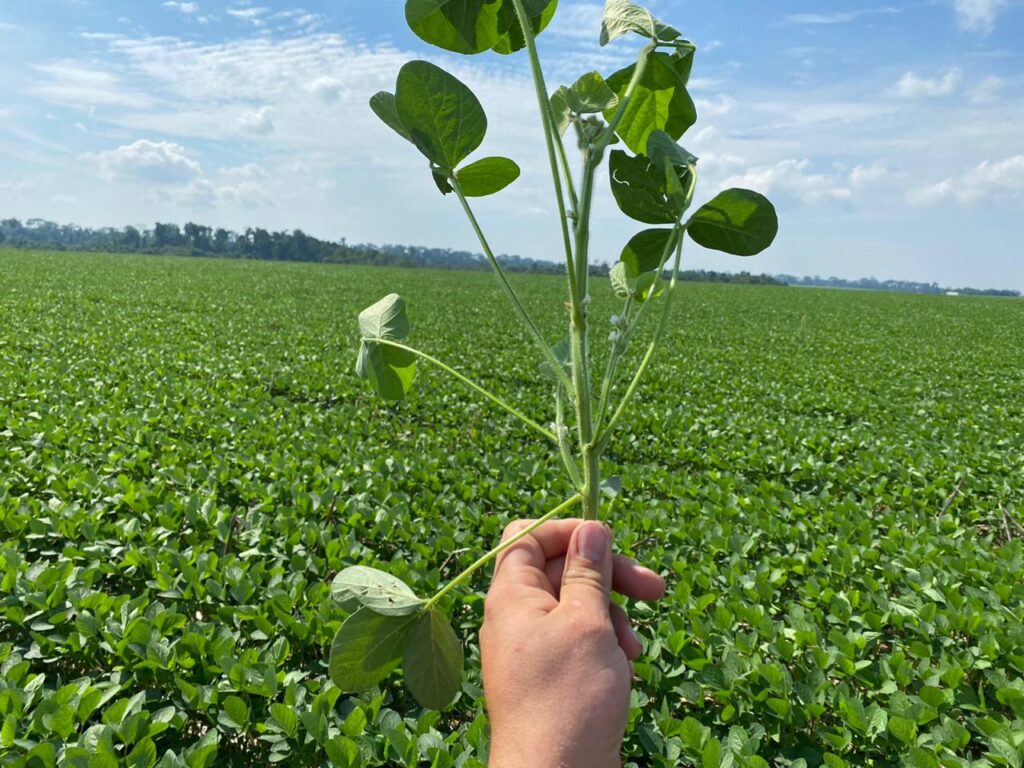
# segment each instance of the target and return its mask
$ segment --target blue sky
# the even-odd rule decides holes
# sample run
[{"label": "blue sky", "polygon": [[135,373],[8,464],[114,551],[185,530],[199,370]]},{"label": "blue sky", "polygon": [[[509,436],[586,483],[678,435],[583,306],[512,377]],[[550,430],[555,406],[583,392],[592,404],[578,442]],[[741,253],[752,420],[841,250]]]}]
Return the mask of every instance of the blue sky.
[{"label": "blue sky", "polygon": [[[374,119],[365,103],[372,92],[392,88],[398,68],[410,58],[429,58],[468,82],[481,98],[492,126],[481,152],[511,156],[523,166],[523,177],[503,194],[479,203],[479,213],[497,251],[557,259],[559,236],[524,57],[464,57],[431,49],[407,31],[401,0],[323,1],[4,0],[0,11],[0,216],[39,217],[94,226],[189,220],[240,229],[252,224],[362,242],[410,243],[479,250],[454,200],[439,196],[418,154]],[[750,261],[690,249],[686,259],[691,267],[935,281],[943,284],[1024,289],[1024,6],[1021,0],[924,0],[901,3],[805,0],[654,0],[647,5],[700,46],[692,86],[701,119],[681,142],[701,159],[701,199],[734,184],[767,192],[779,209],[782,229],[774,249]],[[539,41],[551,87],[594,69],[608,75],[631,60],[641,40],[624,38],[603,49],[596,45],[602,3],[562,0],[555,22]],[[612,261],[637,226],[618,214],[604,183],[595,211],[595,258]]]}]

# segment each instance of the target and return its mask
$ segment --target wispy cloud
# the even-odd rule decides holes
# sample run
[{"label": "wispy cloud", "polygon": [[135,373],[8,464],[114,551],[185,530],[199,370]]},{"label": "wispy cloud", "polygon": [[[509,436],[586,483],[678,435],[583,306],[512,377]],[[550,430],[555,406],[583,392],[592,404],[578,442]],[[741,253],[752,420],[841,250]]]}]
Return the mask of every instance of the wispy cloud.
[{"label": "wispy cloud", "polygon": [[163,7],[175,9],[184,14],[189,15],[197,13],[199,10],[199,5],[194,2],[179,2],[175,0],[169,0],[163,3]]},{"label": "wispy cloud", "polygon": [[942,97],[951,95],[958,87],[962,78],[962,71],[958,68],[951,68],[942,77],[932,78],[923,77],[912,71],[905,73],[890,91],[895,95],[903,98]]},{"label": "wispy cloud", "polygon": [[933,184],[908,190],[906,197],[908,204],[918,206],[930,205],[948,201],[954,201],[965,204],[976,203],[1002,194],[1017,199],[1024,197],[1024,155],[1015,155],[1001,161],[995,162],[985,161],[957,177],[950,177]]},{"label": "wispy cloud", "polygon": [[247,8],[238,8],[228,9],[225,13],[241,21],[249,23],[255,26],[261,26],[265,24],[263,17],[269,13],[271,9],[264,7],[251,7]]},{"label": "wispy cloud", "polygon": [[964,30],[986,33],[991,32],[994,27],[997,15],[1009,5],[1008,0],[952,0],[959,25]]},{"label": "wispy cloud", "polygon": [[886,7],[862,9],[852,11],[824,13],[803,13],[791,14],[785,17],[785,23],[797,25],[834,25],[851,23],[865,17],[884,15],[893,15],[901,13],[899,8],[887,6]]}]

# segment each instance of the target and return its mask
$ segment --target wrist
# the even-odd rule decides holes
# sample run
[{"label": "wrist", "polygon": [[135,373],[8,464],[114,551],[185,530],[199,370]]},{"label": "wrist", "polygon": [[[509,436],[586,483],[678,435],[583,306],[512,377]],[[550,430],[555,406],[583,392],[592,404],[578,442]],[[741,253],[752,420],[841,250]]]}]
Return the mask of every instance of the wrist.
[{"label": "wrist", "polygon": [[621,768],[621,739],[601,739],[574,733],[541,731],[517,727],[511,732],[493,728],[488,768]]}]

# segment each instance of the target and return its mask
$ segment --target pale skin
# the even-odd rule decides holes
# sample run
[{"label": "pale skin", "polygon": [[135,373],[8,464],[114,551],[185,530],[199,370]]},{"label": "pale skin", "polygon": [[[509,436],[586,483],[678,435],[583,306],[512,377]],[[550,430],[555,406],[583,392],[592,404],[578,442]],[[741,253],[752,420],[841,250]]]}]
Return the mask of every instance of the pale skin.
[{"label": "pale skin", "polygon": [[[641,641],[632,629],[626,612],[609,598],[612,591],[634,599],[655,600],[665,595],[663,578],[629,558],[611,553],[611,531],[601,523],[567,519],[549,521],[501,554],[486,601],[480,644],[487,710],[491,721],[492,741],[489,768],[616,768],[621,765],[621,744],[628,717],[633,661],[643,652]],[[530,521],[516,521],[506,529],[504,539],[522,530]]]}]

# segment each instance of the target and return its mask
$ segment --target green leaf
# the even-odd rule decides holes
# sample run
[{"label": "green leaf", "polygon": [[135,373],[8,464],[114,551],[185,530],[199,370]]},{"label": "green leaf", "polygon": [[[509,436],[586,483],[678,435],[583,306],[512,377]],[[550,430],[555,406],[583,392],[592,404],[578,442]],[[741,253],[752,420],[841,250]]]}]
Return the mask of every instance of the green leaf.
[{"label": "green leaf", "polygon": [[329,662],[329,672],[332,682],[343,692],[359,693],[365,691],[378,683],[397,667],[401,659],[402,644],[414,620],[414,616],[385,616],[363,606],[342,624],[332,643]]},{"label": "green leaf", "polygon": [[369,104],[372,110],[384,123],[401,136],[407,140],[412,141],[410,134],[401,123],[396,108],[395,95],[385,91],[380,91],[370,98]]},{"label": "green leaf", "polygon": [[633,157],[621,150],[613,150],[610,155],[609,176],[613,195],[621,211],[632,219],[651,224],[675,224],[685,211],[669,187],[664,169],[660,169],[644,156]]},{"label": "green leaf", "polygon": [[487,127],[486,116],[477,98],[466,85],[440,68],[426,61],[412,61],[403,66],[398,75],[395,98],[395,110],[400,123],[408,132],[410,139],[427,158],[447,174],[480,145],[485,135]]},{"label": "green leaf", "polygon": [[[681,71],[685,67],[681,59],[666,53],[655,52],[649,54],[644,72],[634,91],[616,131],[618,135],[634,153],[641,154],[646,150],[648,139],[653,131],[661,130],[677,141],[696,121],[697,117],[695,105],[687,90]],[[632,78],[636,64],[613,74],[607,81],[609,87],[622,99]],[[605,111],[605,118],[611,123],[615,112],[614,108]]]},{"label": "green leaf", "polygon": [[761,252],[771,245],[778,233],[778,220],[774,206],[763,196],[753,191],[742,189],[730,189],[721,193],[698,210],[689,221],[687,229],[693,240],[704,247],[740,256],[751,256]]},{"label": "green leaf", "polygon": [[405,8],[406,20],[413,32],[424,41],[441,48],[462,54],[477,54],[491,49],[498,41],[498,14],[503,3],[498,0],[407,0]]},{"label": "green leaf", "polygon": [[417,612],[423,602],[404,582],[383,571],[363,566],[353,566],[340,571],[332,582],[332,594],[335,600],[342,602],[353,598],[362,605],[379,614],[393,616],[404,616]]},{"label": "green leaf", "polygon": [[665,176],[665,194],[678,218],[682,217],[692,200],[692,175],[698,159],[684,149],[665,132],[658,130],[651,133],[647,143],[646,155],[656,169],[661,169]]},{"label": "green leaf", "polygon": [[155,744],[151,738],[146,737],[135,746],[126,758],[126,763],[128,768],[153,768],[157,761],[157,750]]},{"label": "green leaf", "polygon": [[624,265],[626,278],[631,281],[635,280],[645,273],[661,271],[675,244],[674,231],[670,229],[647,229],[632,237],[623,250],[620,256],[620,262]]},{"label": "green leaf", "polygon": [[889,717],[888,724],[888,730],[892,735],[905,744],[912,747],[916,742],[917,734],[917,725],[914,721],[904,717],[894,715]]},{"label": "green leaf", "polygon": [[677,39],[680,35],[679,31],[655,19],[649,11],[627,0],[607,0],[599,39],[601,47],[629,32],[634,32],[650,39],[665,42]]},{"label": "green leaf", "polygon": [[610,280],[613,291],[618,298],[625,298],[632,293],[633,287],[626,275],[626,266],[621,262],[617,262],[611,269],[609,273]]},{"label": "green leaf", "polygon": [[502,157],[488,157],[477,161],[456,171],[455,177],[463,193],[468,197],[482,197],[497,193],[515,181],[520,176],[520,167],[510,159]]},{"label": "green leaf", "polygon": [[721,743],[712,737],[704,747],[701,754],[701,768],[719,768],[722,764],[722,750]]},{"label": "green leaf", "polygon": [[218,719],[219,722],[232,729],[239,731],[244,731],[249,721],[249,709],[247,704],[241,697],[230,695],[223,701],[221,710]]},{"label": "green leaf", "polygon": [[559,134],[563,136],[571,123],[572,112],[569,105],[569,91],[567,87],[561,85],[552,95],[550,100],[552,113],[556,130]]},{"label": "green leaf", "polygon": [[273,719],[277,724],[288,736],[293,737],[297,736],[299,722],[297,716],[292,708],[282,703],[272,703],[269,708],[270,713]]},{"label": "green leaf", "polygon": [[[567,336],[552,347],[552,355],[567,377],[571,378],[571,339]],[[543,375],[560,386],[562,380],[557,373],[553,371],[547,361],[543,361],[540,365],[540,370]]]},{"label": "green leaf", "polygon": [[[526,47],[526,42],[522,33],[522,29],[511,0],[503,0],[498,16],[499,32],[498,40],[492,47],[495,52],[505,55],[519,51]],[[534,36],[540,35],[554,17],[558,4],[558,0],[524,0],[524,6],[531,21],[530,25]]]},{"label": "green leaf", "polygon": [[357,375],[369,382],[378,396],[387,401],[395,401],[403,399],[411,390],[414,381],[416,368],[416,356],[409,351],[371,342],[364,341],[361,346],[356,368]]},{"label": "green leaf", "polygon": [[391,293],[359,313],[358,320],[363,339],[385,339],[395,341],[404,341],[410,332],[410,326],[406,313],[405,302],[399,294]]},{"label": "green leaf", "polygon": [[[525,47],[525,42],[513,2],[509,0],[407,0],[405,10],[406,20],[415,34],[428,43],[444,49],[463,54],[479,54],[491,49],[502,54],[513,53]],[[557,9],[557,0],[524,0],[523,4],[535,35],[541,33],[551,21]]]},{"label": "green leaf", "polygon": [[461,645],[445,615],[436,609],[431,609],[417,618],[406,638],[404,656],[404,668],[406,685],[419,704],[425,708],[440,710],[446,708],[454,699],[461,687],[463,668],[463,653]]},{"label": "green leaf", "polygon": [[403,299],[397,294],[390,294],[361,312],[358,319],[363,340],[357,361],[356,372],[361,378],[368,380],[379,396],[386,400],[400,400],[411,390],[416,370],[416,356],[411,352],[366,340],[379,338],[397,342],[406,339],[410,329]]},{"label": "green leaf", "polygon": [[618,97],[609,86],[601,74],[595,71],[581,76],[567,91],[567,102],[570,109],[573,113],[579,114],[598,113],[615,108],[619,101]]}]

